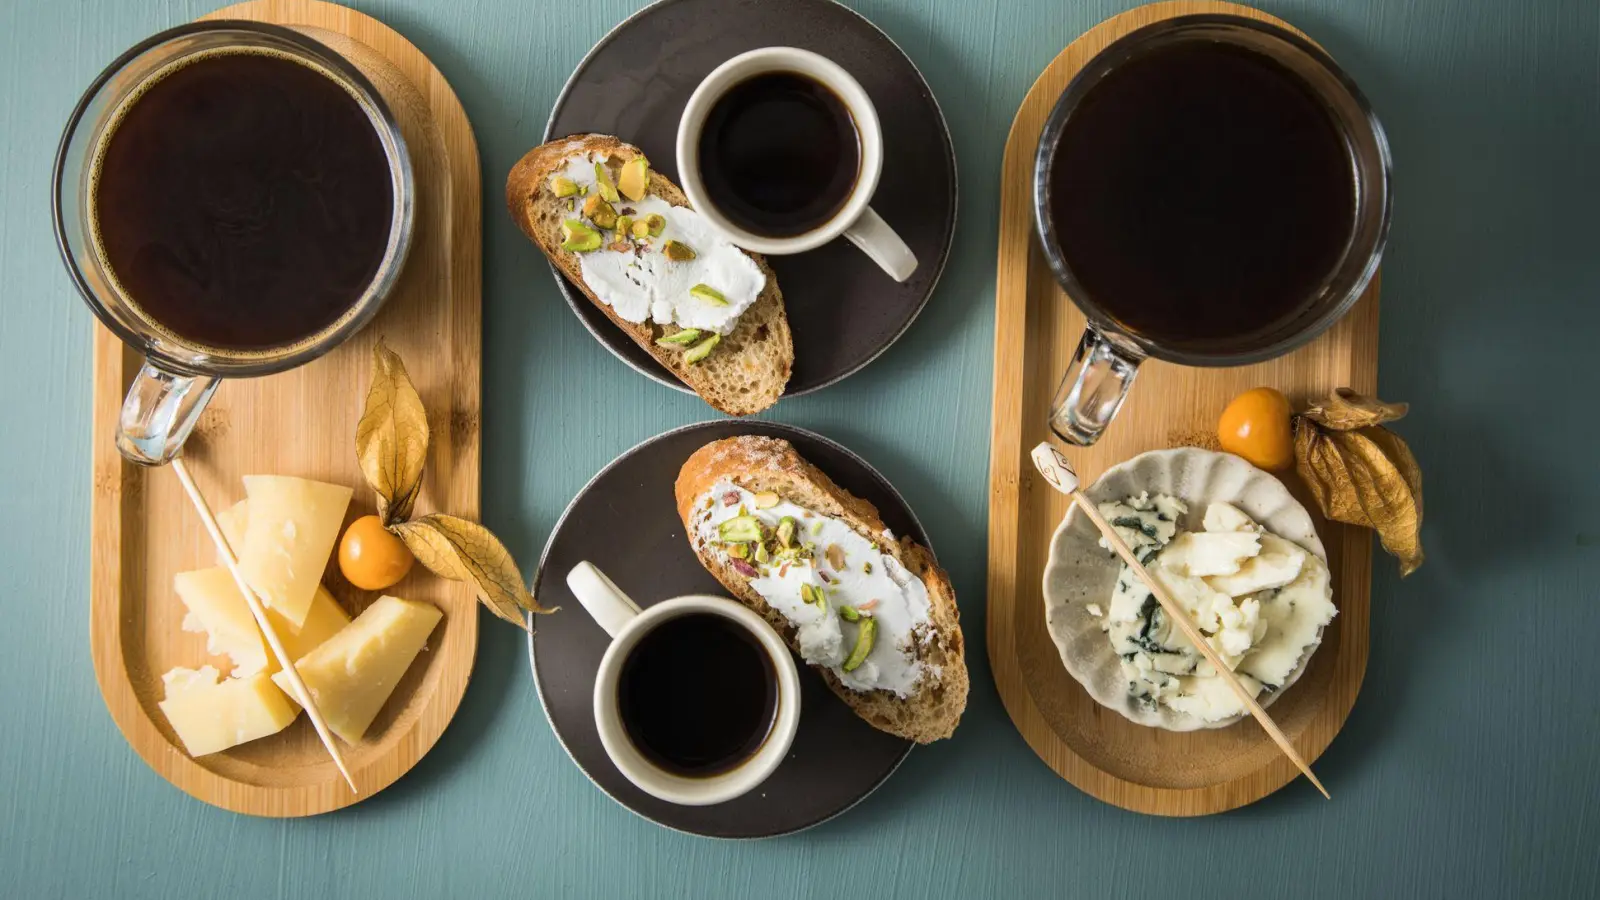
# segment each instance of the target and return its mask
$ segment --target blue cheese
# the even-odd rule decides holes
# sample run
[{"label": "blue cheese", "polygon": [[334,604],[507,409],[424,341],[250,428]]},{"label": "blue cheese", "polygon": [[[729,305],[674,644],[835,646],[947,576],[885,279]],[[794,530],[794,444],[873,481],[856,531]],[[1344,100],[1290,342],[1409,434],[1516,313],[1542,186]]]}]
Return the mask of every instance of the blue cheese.
[{"label": "blue cheese", "polygon": [[[1179,519],[1188,512],[1187,507],[1182,501],[1167,495],[1158,495],[1153,498],[1146,492],[1126,500],[1098,504],[1099,512],[1141,561],[1147,563],[1147,557],[1173,539]],[[1099,545],[1109,550],[1109,544],[1102,538]]]},{"label": "blue cheese", "polygon": [[[1173,598],[1182,605],[1214,651],[1254,697],[1283,685],[1320,639],[1320,632],[1335,615],[1328,569],[1319,557],[1265,530],[1237,508],[1225,503],[1210,504],[1204,517],[1204,532],[1179,532],[1175,523],[1187,509],[1174,497],[1141,495],[1124,501],[1100,504],[1100,509]],[[1203,655],[1168,618],[1149,590],[1125,565],[1112,591],[1109,608],[1102,623],[1128,681],[1130,698],[1151,708],[1158,704],[1205,721],[1223,721],[1246,713],[1243,705]]]},{"label": "blue cheese", "polygon": [[[660,235],[636,239],[600,229],[603,240],[601,249],[578,254],[583,280],[597,297],[626,321],[676,325],[726,335],[733,330],[740,315],[753,305],[766,285],[766,273],[747,255],[727,240],[706,220],[691,208],[674,206],[655,196],[646,196],[637,202],[624,198],[613,207],[633,210],[628,216],[638,222],[653,214],[662,216],[666,226]],[[596,190],[595,165],[609,159],[602,154],[575,154],[555,177],[566,177],[588,194]],[[694,251],[695,259],[683,261],[668,260],[661,249],[667,241],[678,241]],[[689,290],[701,283],[719,292],[727,303],[718,304],[692,296]],[[574,198],[574,208],[581,207],[582,196]]]}]

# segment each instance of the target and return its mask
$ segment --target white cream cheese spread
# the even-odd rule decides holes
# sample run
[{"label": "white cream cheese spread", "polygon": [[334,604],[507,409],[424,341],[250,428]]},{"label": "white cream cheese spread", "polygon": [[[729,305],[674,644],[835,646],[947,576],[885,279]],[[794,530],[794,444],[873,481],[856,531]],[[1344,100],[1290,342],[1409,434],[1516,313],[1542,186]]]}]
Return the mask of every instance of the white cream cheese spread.
[{"label": "white cream cheese spread", "polygon": [[[766,275],[752,259],[720,235],[710,223],[690,208],[674,206],[655,196],[647,195],[639,201],[622,200],[612,206],[637,221],[656,213],[666,221],[662,233],[642,239],[625,238],[621,241],[605,230],[601,249],[578,254],[583,279],[599,300],[628,322],[670,324],[726,335],[733,330],[739,316],[755,302],[765,286]],[[610,159],[605,155],[580,153],[570,157],[565,167],[553,176],[567,178],[587,193],[596,190],[595,164]],[[694,260],[670,261],[661,250],[667,241],[678,241],[694,251]],[[726,306],[692,296],[689,290],[698,284],[708,285],[723,296]],[[573,218],[581,217],[582,196],[575,199]]]},{"label": "white cream cheese spread", "polygon": [[[1209,505],[1200,532],[1178,532],[1177,522],[1188,510],[1184,502],[1165,495],[1142,495],[1099,505],[1099,509],[1151,573],[1188,612],[1209,643],[1253,696],[1279,689],[1320,640],[1320,631],[1336,615],[1328,570],[1321,558],[1267,531],[1235,507],[1222,502]],[[1124,565],[1101,623],[1121,661],[1131,696],[1149,707],[1157,703],[1207,721],[1219,721],[1245,714],[1244,706],[1177,626],[1170,622],[1150,590]]]},{"label": "white cream cheese spread", "polygon": [[[920,659],[920,647],[932,638],[929,594],[923,582],[872,540],[858,533],[841,519],[826,516],[768,494],[755,495],[724,480],[698,501],[693,519],[696,542],[748,577],[750,586],[795,627],[800,655],[809,663],[830,668],[845,686],[857,691],[888,690],[902,698],[913,694],[924,677],[939,677],[939,668]],[[762,537],[760,541],[730,541],[723,524],[747,515],[760,522]],[[872,628],[870,650],[852,666],[853,651],[862,645],[862,630]],[[886,530],[879,536],[892,544],[894,535]],[[792,529],[792,538],[785,542],[784,531]]]}]

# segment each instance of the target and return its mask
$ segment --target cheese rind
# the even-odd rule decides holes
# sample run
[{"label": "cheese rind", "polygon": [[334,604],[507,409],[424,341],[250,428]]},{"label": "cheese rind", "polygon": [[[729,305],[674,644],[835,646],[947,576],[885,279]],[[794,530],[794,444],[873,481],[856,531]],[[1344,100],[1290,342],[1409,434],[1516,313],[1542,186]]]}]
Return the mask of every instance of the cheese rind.
[{"label": "cheese rind", "polygon": [[[243,595],[226,568],[213,568],[176,574],[173,584],[189,613],[182,624],[185,631],[207,633],[209,653],[228,655],[233,663],[232,678],[246,677],[263,671],[270,674],[281,668],[262,635]],[[268,618],[292,660],[301,658],[349,624],[350,618],[326,589],[319,583],[303,623],[297,628],[274,609],[266,609]]]},{"label": "cheese rind", "polygon": [[[349,744],[359,742],[423,647],[443,613],[431,604],[383,595],[359,615],[352,623],[297,662],[296,667],[332,731]],[[293,696],[293,688],[284,671],[271,676],[283,691]]]},{"label": "cheese rind", "polygon": [[349,487],[293,477],[256,475],[244,477],[249,506],[242,549],[236,548],[247,581],[265,604],[297,628],[305,621],[328,560],[335,545],[352,492]]},{"label": "cheese rind", "polygon": [[175,668],[164,674],[165,698],[158,704],[189,754],[197,757],[217,752],[279,732],[295,719],[299,711],[265,673],[260,673],[248,678],[221,680],[216,668],[205,666],[200,669]]}]

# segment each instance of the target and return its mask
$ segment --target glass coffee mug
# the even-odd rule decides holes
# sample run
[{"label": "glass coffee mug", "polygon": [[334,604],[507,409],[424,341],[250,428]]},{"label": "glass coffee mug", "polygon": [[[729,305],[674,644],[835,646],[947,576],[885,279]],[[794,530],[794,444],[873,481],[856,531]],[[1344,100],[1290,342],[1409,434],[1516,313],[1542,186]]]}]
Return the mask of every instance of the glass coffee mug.
[{"label": "glass coffee mug", "polygon": [[[359,65],[303,31],[255,22],[221,21],[184,25],[153,36],[121,55],[93,82],[73,112],[57,152],[53,188],[55,232],[62,257],[82,297],[105,326],[145,358],[122,407],[116,441],[122,456],[139,465],[162,465],[175,457],[222,378],[260,376],[287,370],[322,356],[364,326],[377,312],[399,278],[413,232],[415,183],[406,143],[388,104]],[[127,294],[107,259],[97,219],[96,195],[109,138],[150,86],[186,66],[208,57],[251,54],[295,62],[328,79],[354,99],[376,134],[389,177],[392,205],[376,271],[337,318],[316,332],[281,345],[238,350],[208,345],[183,336],[181,329],[162,322]],[[238,226],[232,219],[218,219],[218,230]],[[368,242],[378,246],[375,232]]]},{"label": "glass coffee mug", "polygon": [[[1041,133],[1034,170],[1034,215],[1041,248],[1059,284],[1087,318],[1087,329],[1051,404],[1050,427],[1063,440],[1083,447],[1095,443],[1115,416],[1131,388],[1141,362],[1148,358],[1197,367],[1239,366],[1281,356],[1317,337],[1354,306],[1378,268],[1388,229],[1390,210],[1390,153],[1382,127],[1357,87],[1322,50],[1299,36],[1267,23],[1229,15],[1193,15],[1173,18],[1139,29],[1108,45],[1075,76],[1058,101]],[[1352,186],[1351,229],[1335,264],[1313,291],[1288,308],[1292,312],[1250,332],[1190,341],[1158,338],[1127,325],[1085,288],[1062,246],[1064,237],[1052,216],[1053,170],[1064,133],[1088,94],[1120,67],[1149,53],[1191,43],[1211,48],[1220,43],[1265,56],[1289,71],[1327,115],[1349,161]],[[1158,204],[1137,207],[1145,216],[1160,215]]]}]

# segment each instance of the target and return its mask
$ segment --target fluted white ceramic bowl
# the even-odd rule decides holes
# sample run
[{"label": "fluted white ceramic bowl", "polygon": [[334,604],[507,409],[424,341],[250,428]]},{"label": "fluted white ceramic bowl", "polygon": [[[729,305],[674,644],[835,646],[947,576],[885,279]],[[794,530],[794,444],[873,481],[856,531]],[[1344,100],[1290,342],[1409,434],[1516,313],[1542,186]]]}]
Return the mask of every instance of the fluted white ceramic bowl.
[{"label": "fluted white ceramic bowl", "polygon": [[[1085,606],[1093,602],[1105,610],[1122,564],[1116,556],[1098,545],[1099,533],[1075,505],[1053,535],[1042,581],[1047,626],[1067,671],[1102,705],[1139,724],[1176,731],[1226,727],[1243,717],[1211,722],[1159,705],[1153,710],[1143,708],[1131,698],[1115,652],[1101,626],[1102,619],[1090,614]],[[1180,530],[1199,530],[1207,505],[1219,501],[1231,503],[1271,532],[1301,546],[1327,562],[1326,552],[1309,514],[1277,478],[1234,455],[1191,447],[1147,452],[1107,470],[1085,493],[1097,504],[1144,493],[1170,495],[1185,501],[1190,511],[1179,524]],[[1320,630],[1315,643],[1307,649],[1281,690],[1258,698],[1265,708],[1290,688],[1305,670],[1323,635]]]}]

